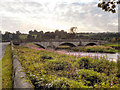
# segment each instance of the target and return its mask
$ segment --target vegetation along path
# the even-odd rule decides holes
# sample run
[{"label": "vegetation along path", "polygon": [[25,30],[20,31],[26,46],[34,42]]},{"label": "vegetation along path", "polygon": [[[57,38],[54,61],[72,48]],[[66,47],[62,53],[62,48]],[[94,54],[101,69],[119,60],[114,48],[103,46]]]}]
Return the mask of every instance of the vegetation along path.
[{"label": "vegetation along path", "polygon": [[5,43],[0,43],[0,90],[2,87],[2,61],[1,61],[3,56],[4,56],[5,51],[7,46],[9,43],[9,42]]},{"label": "vegetation along path", "polygon": [[1,82],[2,82],[1,86],[2,84],[2,88],[12,88],[12,59],[11,48],[9,44],[6,49],[3,57],[1,61],[0,60],[1,74],[0,76],[2,80]]}]

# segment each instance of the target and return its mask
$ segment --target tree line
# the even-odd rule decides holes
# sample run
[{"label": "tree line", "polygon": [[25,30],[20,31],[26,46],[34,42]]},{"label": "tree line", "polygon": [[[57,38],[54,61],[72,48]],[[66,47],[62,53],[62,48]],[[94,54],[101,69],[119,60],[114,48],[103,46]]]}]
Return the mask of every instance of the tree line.
[{"label": "tree line", "polygon": [[60,30],[56,30],[53,32],[46,32],[34,30],[30,30],[29,33],[30,34],[24,34],[19,31],[16,31],[16,33],[5,32],[5,34],[2,34],[2,41],[8,41],[12,40],[17,41],[40,41],[46,39],[44,40],[55,39],[82,39],[97,40],[101,40],[111,42],[119,42],[120,40],[120,33],[118,32],[114,33],[110,32],[96,33],[67,33],[67,32],[63,30],[59,31]]}]

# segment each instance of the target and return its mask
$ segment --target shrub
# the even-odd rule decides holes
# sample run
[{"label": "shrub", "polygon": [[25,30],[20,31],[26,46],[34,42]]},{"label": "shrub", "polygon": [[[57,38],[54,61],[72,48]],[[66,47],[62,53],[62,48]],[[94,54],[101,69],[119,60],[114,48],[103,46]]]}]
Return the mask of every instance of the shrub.
[{"label": "shrub", "polygon": [[84,69],[82,68],[88,69],[90,61],[88,60],[91,58],[86,57],[82,57],[77,60],[78,66],[80,69]]},{"label": "shrub", "polygon": [[53,70],[57,70],[55,71],[60,70],[61,70],[69,68],[70,64],[69,63],[65,61],[55,60],[51,60],[44,63],[46,64],[44,65],[47,70],[50,70],[48,69]]},{"label": "shrub", "polygon": [[90,86],[94,86],[95,83],[99,83],[98,84],[106,80],[103,79],[106,78],[106,75],[102,73],[102,74],[92,70],[82,69],[78,70],[76,70],[76,73],[75,73],[77,77],[76,79],[81,79],[85,80],[86,84],[86,85]]},{"label": "shrub", "polygon": [[88,88],[88,86],[85,86],[83,82],[81,81],[77,82],[79,81],[72,80],[64,77],[59,77],[55,75],[51,75],[47,76],[49,75],[44,75],[40,77],[35,76],[34,74],[30,74],[30,79],[34,85],[36,89],[37,88],[45,89],[48,88]]},{"label": "shrub", "polygon": [[98,62],[97,67],[97,71],[101,73],[102,72],[106,74],[107,75],[115,75],[116,76],[118,68],[117,69],[117,65],[116,62],[112,61],[111,62],[104,57],[101,57],[99,61]]},{"label": "shrub", "polygon": [[97,52],[104,53],[102,52],[107,53],[116,53],[118,51],[113,48],[108,46],[96,45],[98,46],[91,46],[81,47],[77,47],[71,48],[71,51],[76,51],[76,52],[80,51],[89,52]]},{"label": "shrub", "polygon": [[46,85],[48,89],[49,88],[88,88],[88,86],[85,86],[83,82],[80,82],[72,80],[66,78],[60,77],[61,78],[57,78],[50,83],[49,83]]},{"label": "shrub", "polygon": [[[77,80],[81,79],[79,80],[83,79],[81,80],[84,81],[86,86],[91,86],[95,87],[96,83],[99,87],[107,88],[105,87],[110,88],[111,86],[115,86],[116,83],[118,84],[119,82],[117,77],[111,77],[105,76],[107,75],[103,73],[99,73],[95,71],[91,70],[83,69],[79,69],[81,70],[76,70],[75,75],[75,79]],[[102,85],[104,82],[105,86]],[[117,88],[118,86],[119,85],[116,86]],[[97,86],[96,88],[98,88]]]},{"label": "shrub", "polygon": [[117,74],[117,76],[120,80],[120,57],[118,57],[117,64],[118,69]]},{"label": "shrub", "polygon": [[101,57],[100,60],[93,59],[89,57],[85,56],[87,57],[82,57],[77,59],[77,63],[76,61],[75,64],[79,69],[87,69],[96,71],[102,73],[104,73],[109,76],[110,75],[115,75],[116,76],[118,70],[117,65],[116,63],[112,61],[113,62],[111,62],[104,57]]},{"label": "shrub", "polygon": [[44,56],[41,56],[42,61],[46,60],[44,59],[50,59],[48,60],[54,59],[50,56],[42,55]]}]

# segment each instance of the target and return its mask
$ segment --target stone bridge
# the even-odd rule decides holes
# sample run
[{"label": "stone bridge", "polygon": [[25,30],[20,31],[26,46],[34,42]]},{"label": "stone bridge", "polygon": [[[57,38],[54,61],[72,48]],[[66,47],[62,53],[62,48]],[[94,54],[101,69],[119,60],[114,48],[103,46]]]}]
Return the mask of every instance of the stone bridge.
[{"label": "stone bridge", "polygon": [[95,41],[91,40],[93,41],[89,40],[85,40],[75,39],[60,39],[58,40],[53,39],[49,40],[45,40],[38,42],[34,42],[32,43],[36,44],[45,49],[48,48],[57,48],[58,46],[65,45],[72,47],[83,46],[90,46],[97,45],[101,45],[105,43],[105,41]]}]

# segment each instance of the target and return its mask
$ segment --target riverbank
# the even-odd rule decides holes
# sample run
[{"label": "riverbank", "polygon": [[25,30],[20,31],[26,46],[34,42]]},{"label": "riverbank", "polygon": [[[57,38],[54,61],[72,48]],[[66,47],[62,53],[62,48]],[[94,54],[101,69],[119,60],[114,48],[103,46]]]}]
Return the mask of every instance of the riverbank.
[{"label": "riverbank", "polygon": [[93,45],[95,46],[86,46],[72,47],[68,47],[64,46],[66,47],[63,46],[58,48],[59,49],[65,49],[66,51],[77,52],[93,52],[98,53],[96,52],[101,53],[115,53],[119,51],[109,46],[97,45]]},{"label": "riverbank", "polygon": [[105,46],[109,46],[116,49],[120,49],[120,43],[109,43],[104,45]]},{"label": "riverbank", "polygon": [[32,45],[29,45],[29,48],[26,44],[26,46],[15,46],[15,51],[14,51],[18,56],[22,66],[24,69],[27,75],[27,76],[31,81],[35,87],[36,88],[43,88],[41,89],[50,88],[117,88],[119,87],[119,83],[118,70],[117,63],[110,61],[105,58],[92,58],[87,56],[85,57],[75,57],[77,56],[63,54],[56,51],[48,50],[43,50],[36,47]]}]

